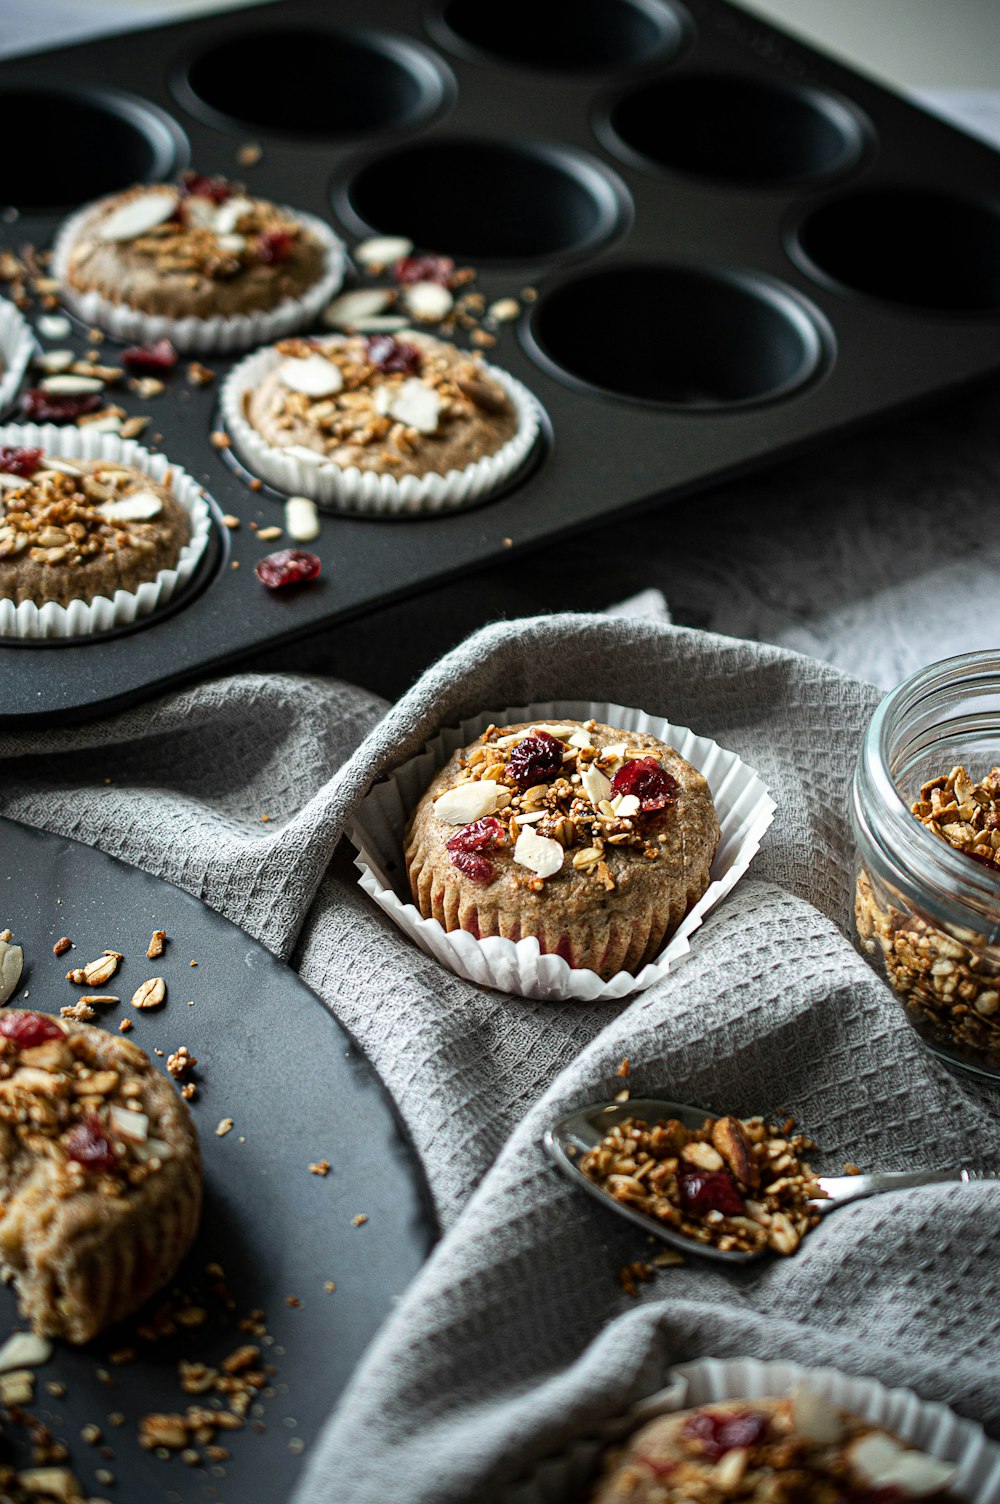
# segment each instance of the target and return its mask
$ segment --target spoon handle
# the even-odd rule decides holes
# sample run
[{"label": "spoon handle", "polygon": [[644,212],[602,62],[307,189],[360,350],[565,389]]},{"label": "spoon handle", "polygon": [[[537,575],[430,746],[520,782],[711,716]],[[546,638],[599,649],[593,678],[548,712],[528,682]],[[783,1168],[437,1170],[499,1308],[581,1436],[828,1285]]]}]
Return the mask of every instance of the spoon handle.
[{"label": "spoon handle", "polygon": [[817,1183],[828,1199],[814,1201],[811,1205],[816,1211],[825,1212],[845,1203],[890,1191],[937,1183],[954,1182],[966,1183],[971,1179],[980,1177],[966,1170],[945,1170],[939,1171],[887,1172],[839,1177],[820,1177]]}]

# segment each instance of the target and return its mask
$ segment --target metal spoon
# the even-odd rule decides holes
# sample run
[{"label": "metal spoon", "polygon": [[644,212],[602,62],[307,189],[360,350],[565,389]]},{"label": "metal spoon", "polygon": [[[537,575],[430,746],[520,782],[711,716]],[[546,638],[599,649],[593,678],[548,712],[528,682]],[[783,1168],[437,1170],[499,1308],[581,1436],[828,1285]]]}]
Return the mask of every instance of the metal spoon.
[{"label": "metal spoon", "polygon": [[[659,1099],[634,1098],[627,1101],[597,1104],[578,1110],[559,1121],[544,1134],[543,1145],[561,1172],[596,1199],[662,1241],[685,1252],[731,1264],[745,1264],[771,1252],[766,1246],[752,1251],[722,1250],[696,1241],[623,1202],[618,1201],[580,1170],[575,1160],[597,1145],[613,1127],[632,1117],[650,1123],[673,1118],[690,1128],[701,1128],[706,1120],[718,1116],[697,1107]],[[851,1201],[888,1191],[936,1183],[992,1180],[999,1177],[987,1172],[962,1169],[942,1171],[885,1172],[865,1175],[817,1178],[817,1183],[827,1198],[810,1201],[810,1208],[822,1215]]]}]

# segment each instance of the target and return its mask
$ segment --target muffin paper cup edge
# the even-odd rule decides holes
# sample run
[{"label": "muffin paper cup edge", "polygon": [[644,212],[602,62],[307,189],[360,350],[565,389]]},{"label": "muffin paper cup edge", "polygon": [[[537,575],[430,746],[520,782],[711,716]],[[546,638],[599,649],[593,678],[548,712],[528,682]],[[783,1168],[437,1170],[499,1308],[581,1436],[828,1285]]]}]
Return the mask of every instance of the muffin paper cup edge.
[{"label": "muffin paper cup edge", "polygon": [[542,407],[528,388],[501,368],[486,364],[484,371],[504,389],[518,411],[518,430],[497,452],[444,474],[408,475],[400,478],[322,462],[318,453],[316,464],[305,462],[268,443],[251,425],[243,413],[243,396],[260,382],[282,357],[273,348],[255,352],[228,374],[220,395],[221,413],[240,460],[257,476],[284,494],[307,496],[328,509],[389,515],[447,511],[485,497],[500,488],[525,462],[539,438]]},{"label": "muffin paper cup edge", "polygon": [[792,1362],[704,1358],[668,1370],[666,1386],[576,1442],[557,1457],[545,1459],[534,1468],[531,1478],[517,1483],[502,1494],[500,1504],[578,1504],[585,1496],[602,1452],[657,1415],[719,1401],[779,1397],[800,1383],[819,1392],[834,1404],[899,1434],[902,1438],[928,1454],[958,1464],[959,1471],[951,1487],[969,1504],[995,1504],[1000,1492],[1000,1446],[990,1441],[979,1424],[959,1417],[942,1403],[925,1401],[909,1388],[887,1388],[872,1378],[851,1376],[829,1367],[809,1368]]},{"label": "muffin paper cup edge", "polygon": [[[368,791],[349,833],[356,850],[360,885],[411,940],[448,969],[476,984],[535,999],[592,1001],[620,999],[650,987],[681,964],[690,951],[690,938],[710,910],[728,893],[750,865],[777,808],[754,769],[710,739],[637,710],[612,704],[560,701],[484,713],[442,731],[416,756]],[[657,958],[635,975],[623,972],[604,982],[594,971],[572,968],[559,955],[540,955],[537,939],[510,941],[495,936],[480,940],[462,931],[446,932],[436,919],[424,919],[409,897],[402,838],[408,816],[435,775],[455,750],[469,743],[489,726],[529,721],[586,720],[591,718],[626,731],[649,733],[672,746],[709,781],[722,832],[706,892],[690,911]]]},{"label": "muffin paper cup edge", "polygon": [[283,206],[281,210],[305,226],[323,243],[325,267],[322,277],[298,299],[287,299],[271,311],[227,316],[173,318],[145,313],[132,307],[114,303],[96,291],[79,291],[68,282],[69,252],[94,204],[89,204],[64,223],[53,244],[52,275],[61,282],[61,300],[73,314],[87,324],[99,327],[119,340],[150,343],[167,337],[179,351],[189,354],[233,354],[279,339],[314,322],[342,284],[346,263],[346,247],[325,222],[312,215]]},{"label": "muffin paper cup edge", "polygon": [[168,603],[191,579],[204,552],[212,522],[202,486],[163,454],[152,454],[133,440],[123,440],[115,435],[52,425],[0,425],[0,444],[40,448],[60,458],[105,459],[133,466],[160,484],[168,470],[171,474],[170,491],[191,517],[191,534],[173,569],[161,569],[153,580],[143,582],[136,591],[117,590],[112,599],[100,595],[89,602],[74,601],[68,607],[50,601],[40,607],[29,600],[16,605],[9,599],[0,599],[0,638],[73,638],[90,635],[139,620]]}]

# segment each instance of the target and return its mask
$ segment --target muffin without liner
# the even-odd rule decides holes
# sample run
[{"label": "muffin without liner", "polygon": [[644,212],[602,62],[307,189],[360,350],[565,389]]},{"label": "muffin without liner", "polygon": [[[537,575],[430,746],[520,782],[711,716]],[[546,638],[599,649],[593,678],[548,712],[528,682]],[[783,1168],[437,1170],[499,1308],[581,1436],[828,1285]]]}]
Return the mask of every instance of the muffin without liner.
[{"label": "muffin without liner", "polygon": [[455,753],[428,788],[410,819],[405,840],[405,856],[413,898],[422,915],[480,938],[496,935],[514,941],[534,936],[543,954],[559,954],[571,967],[590,969],[605,980],[621,971],[636,972],[653,959],[707,887],[720,830],[706,779],[668,745],[645,733],[623,731],[593,721],[491,727],[478,742]]},{"label": "muffin without liner", "polygon": [[37,1333],[82,1344],[139,1307],[174,1274],[195,1237],[202,1197],[201,1156],[191,1114],[171,1082],[155,1070],[146,1055],[127,1040],[82,1023],[19,1010],[0,1013],[0,1256],[4,1276],[13,1278],[22,1312]]}]

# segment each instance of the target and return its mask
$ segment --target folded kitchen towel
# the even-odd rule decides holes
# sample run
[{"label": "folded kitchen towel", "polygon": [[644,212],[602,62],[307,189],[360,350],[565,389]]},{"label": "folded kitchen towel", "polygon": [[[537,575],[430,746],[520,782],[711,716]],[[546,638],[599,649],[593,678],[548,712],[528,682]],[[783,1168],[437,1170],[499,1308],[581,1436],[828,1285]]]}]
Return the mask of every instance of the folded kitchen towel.
[{"label": "folded kitchen towel", "polygon": [[[245,676],[192,689],[85,729],[0,737],[3,813],[89,841],[191,889],[294,963],[361,1043],[393,1094],[423,1157],[446,1235],[376,1340],[310,1460],[296,1504],[497,1500],[576,1436],[658,1387],[669,1364],[699,1354],[777,1356],[833,1365],[914,1387],[994,1426],[1000,1423],[995,1377],[1000,1319],[994,1248],[1000,1190],[994,1185],[930,1188],[858,1204],[827,1219],[796,1256],[733,1271],[694,1262],[660,1272],[631,1299],[619,1287],[615,1270],[650,1251],[641,1234],[566,1184],[542,1156],[541,1133],[562,1112],[620,1090],[619,1063],[628,1056],[634,1094],[660,1094],[738,1113],[789,1111],[822,1145],[822,1166],[838,1170],[847,1158],[871,1168],[1000,1164],[1000,1127],[988,1089],[948,1073],[921,1048],[893,999],[849,942],[853,869],[845,796],[859,739],[879,697],[874,689],[800,655],[641,619],[564,615],[488,626],[438,663],[389,711],[367,693],[322,680]],[[616,700],[691,726],[756,765],[778,803],[774,824],[750,873],[696,934],[687,963],[629,1004],[552,1004],[515,999],[465,983],[416,950],[359,890],[349,854],[334,849],[371,780],[417,751],[438,728],[484,708],[572,697]]]}]

